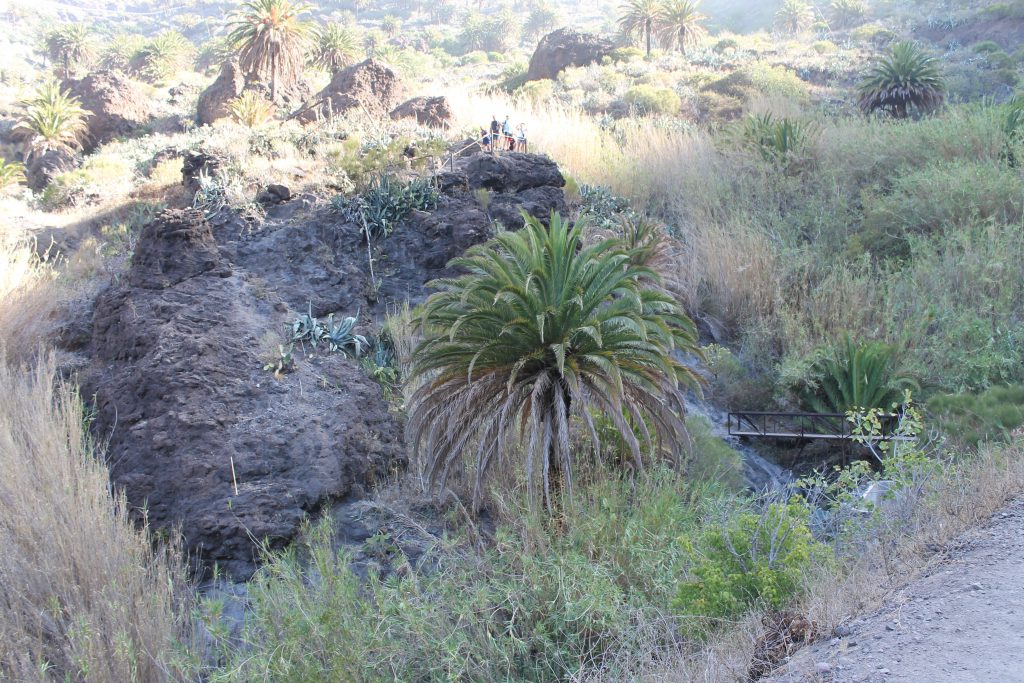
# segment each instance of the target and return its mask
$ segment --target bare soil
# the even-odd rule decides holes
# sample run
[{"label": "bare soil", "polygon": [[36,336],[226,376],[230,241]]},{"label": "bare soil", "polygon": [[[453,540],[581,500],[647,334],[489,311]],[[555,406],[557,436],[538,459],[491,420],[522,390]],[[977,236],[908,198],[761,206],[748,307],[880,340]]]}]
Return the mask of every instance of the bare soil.
[{"label": "bare soil", "polygon": [[835,637],[817,643],[798,652],[782,670],[763,680],[775,683],[872,683],[898,681],[929,683],[1003,683],[1024,682],[1024,498],[1012,502],[985,525],[965,533],[938,554],[929,569],[898,592],[880,610],[836,629]]}]

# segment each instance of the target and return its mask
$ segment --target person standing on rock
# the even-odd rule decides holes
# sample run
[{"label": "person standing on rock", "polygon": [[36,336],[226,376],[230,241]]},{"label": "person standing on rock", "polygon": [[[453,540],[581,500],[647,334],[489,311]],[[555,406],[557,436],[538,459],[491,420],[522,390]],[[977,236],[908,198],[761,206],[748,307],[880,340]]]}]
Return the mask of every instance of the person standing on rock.
[{"label": "person standing on rock", "polygon": [[498,137],[501,132],[501,126],[498,121],[496,115],[492,115],[492,121],[490,125],[490,136],[491,148],[493,151],[493,146],[498,142]]},{"label": "person standing on rock", "polygon": [[525,123],[520,123],[517,128],[516,145],[517,151],[525,153],[527,149],[526,127]]},{"label": "person standing on rock", "polygon": [[509,117],[507,114],[502,125],[502,131],[504,144],[503,147],[510,151],[515,151],[515,140]]}]

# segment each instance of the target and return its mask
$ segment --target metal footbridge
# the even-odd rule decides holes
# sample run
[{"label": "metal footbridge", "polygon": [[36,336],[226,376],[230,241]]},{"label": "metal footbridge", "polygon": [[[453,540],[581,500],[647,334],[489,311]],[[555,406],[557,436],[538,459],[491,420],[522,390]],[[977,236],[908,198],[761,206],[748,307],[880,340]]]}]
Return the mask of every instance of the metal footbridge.
[{"label": "metal footbridge", "polygon": [[[844,413],[778,412],[745,411],[728,413],[728,435],[739,437],[808,440],[853,441],[863,437],[853,433],[854,426]],[[881,435],[869,440],[874,441],[911,441],[913,437],[896,434],[900,416],[896,414],[887,414],[879,416],[881,424]]]}]

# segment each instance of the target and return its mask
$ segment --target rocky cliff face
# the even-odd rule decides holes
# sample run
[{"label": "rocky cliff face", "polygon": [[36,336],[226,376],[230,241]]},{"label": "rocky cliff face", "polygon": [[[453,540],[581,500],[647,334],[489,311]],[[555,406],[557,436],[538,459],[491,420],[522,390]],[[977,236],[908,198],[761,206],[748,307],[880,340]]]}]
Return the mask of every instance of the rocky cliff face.
[{"label": "rocky cliff face", "polygon": [[614,49],[613,42],[593,34],[581,32],[568,28],[562,28],[542,37],[530,61],[526,80],[553,79],[563,70],[571,66],[584,66],[598,61]]},{"label": "rocky cliff face", "polygon": [[[449,273],[448,260],[492,236],[496,219],[511,227],[521,224],[520,208],[544,217],[564,207],[561,175],[553,162],[541,156],[513,154],[497,157],[480,154],[438,179],[442,193],[435,211],[414,213],[374,248],[379,289],[370,287],[366,248],[359,228],[307,194],[273,206],[265,223],[253,227],[226,210],[208,219],[196,210],[166,210],[143,230],[127,276],[100,294],[92,315],[91,363],[82,373],[83,394],[96,400],[95,436],[106,441],[113,483],[124,490],[137,516],[168,532],[181,528],[186,550],[208,567],[216,562],[231,578],[246,579],[256,566],[259,542],[280,548],[296,535],[304,518],[339,502],[356,500],[406,464],[401,422],[390,412],[381,391],[356,362],[340,354],[297,354],[295,371],[276,377],[265,369],[268,335],[279,333],[309,305],[317,316],[362,314],[359,331],[368,333],[389,304],[424,299],[426,281]],[[491,199],[486,212],[474,192],[485,187]]]}]

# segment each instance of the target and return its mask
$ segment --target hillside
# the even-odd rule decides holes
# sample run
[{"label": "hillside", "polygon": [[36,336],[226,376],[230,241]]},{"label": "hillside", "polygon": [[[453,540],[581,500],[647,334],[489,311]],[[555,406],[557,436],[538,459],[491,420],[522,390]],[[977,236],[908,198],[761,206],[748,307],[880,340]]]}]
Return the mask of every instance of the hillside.
[{"label": "hillside", "polygon": [[0,7],[0,471],[0,681],[571,682],[1013,679],[1024,467],[1024,100],[1016,97],[1024,67],[1024,2],[924,0],[559,0],[246,2],[46,0]]}]

